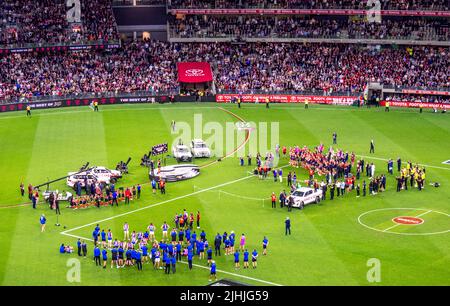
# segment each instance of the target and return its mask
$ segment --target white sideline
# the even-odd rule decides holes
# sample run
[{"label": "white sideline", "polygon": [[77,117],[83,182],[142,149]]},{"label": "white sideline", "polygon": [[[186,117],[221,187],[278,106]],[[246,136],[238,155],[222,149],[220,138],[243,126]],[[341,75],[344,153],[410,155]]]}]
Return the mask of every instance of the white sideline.
[{"label": "white sideline", "polygon": [[[419,164],[417,165],[423,166],[429,168],[434,168],[439,169],[446,170],[450,171],[450,167],[447,168],[443,167],[429,165],[423,164]],[[360,155],[355,155],[364,158],[378,160],[384,161],[388,161],[388,159],[374,157],[370,156]],[[405,164],[408,162],[402,161],[403,164]]]}]

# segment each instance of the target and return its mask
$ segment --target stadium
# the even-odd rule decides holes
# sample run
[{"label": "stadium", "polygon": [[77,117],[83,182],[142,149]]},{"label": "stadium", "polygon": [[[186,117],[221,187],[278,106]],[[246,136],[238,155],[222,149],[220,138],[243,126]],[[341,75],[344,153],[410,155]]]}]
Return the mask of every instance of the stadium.
[{"label": "stadium", "polygon": [[450,286],[450,188],[450,52],[449,0],[166,0],[4,0],[0,2],[0,244],[0,285],[9,286],[219,286],[277,287],[282,286]]}]

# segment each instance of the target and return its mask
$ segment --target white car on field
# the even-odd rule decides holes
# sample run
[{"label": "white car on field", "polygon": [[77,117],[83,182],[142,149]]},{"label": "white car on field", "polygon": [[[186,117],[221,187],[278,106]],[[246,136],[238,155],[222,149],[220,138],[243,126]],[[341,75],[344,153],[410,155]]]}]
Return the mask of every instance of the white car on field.
[{"label": "white car on field", "polygon": [[177,159],[176,160],[180,162],[181,161],[183,162],[192,161],[192,154],[190,150],[187,146],[183,145],[177,145],[172,149],[173,157]]},{"label": "white car on field", "polygon": [[95,174],[88,172],[78,172],[80,173],[75,172],[72,172],[68,173],[67,181],[67,185],[72,188],[74,188],[76,183],[78,181],[83,189],[85,186],[86,181],[89,185],[94,184],[98,181],[97,177]]},{"label": "white car on field", "polygon": [[111,170],[104,167],[95,167],[83,172],[69,172],[67,179],[67,185],[73,188],[78,180],[81,185],[81,187],[85,187],[85,183],[86,179],[89,185],[97,183],[103,183],[107,184],[116,183],[118,179],[122,177],[122,173],[117,170]]},{"label": "white car on field", "polygon": [[211,157],[211,152],[204,141],[200,139],[193,139],[191,143],[191,151],[192,155],[196,158],[207,158]]},{"label": "white car on field", "polygon": [[303,208],[306,205],[313,203],[319,203],[322,198],[322,192],[321,188],[316,191],[314,189],[307,187],[301,187],[293,192],[292,195],[294,202],[293,207]]},{"label": "white car on field", "polygon": [[118,179],[122,177],[122,173],[120,171],[116,170],[111,170],[104,167],[95,167],[90,170],[90,172],[96,175],[98,181],[101,182],[108,184],[117,182],[117,178]]}]

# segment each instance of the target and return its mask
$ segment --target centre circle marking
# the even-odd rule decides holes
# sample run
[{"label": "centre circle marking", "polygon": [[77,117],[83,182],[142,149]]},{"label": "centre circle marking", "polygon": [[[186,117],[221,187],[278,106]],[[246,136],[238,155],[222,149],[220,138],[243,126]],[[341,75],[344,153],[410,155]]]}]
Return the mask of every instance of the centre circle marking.
[{"label": "centre circle marking", "polygon": [[[441,234],[450,233],[450,229],[441,231],[424,233],[406,233],[390,231],[375,228],[366,224],[361,220],[364,216],[374,212],[390,210],[411,210],[435,213],[450,217],[450,214],[434,210],[417,208],[383,208],[379,209],[371,210],[361,214],[357,219],[359,224],[366,228],[379,232],[389,234],[401,235],[408,236],[419,236],[436,235]],[[424,220],[420,218],[416,217],[406,216],[400,216],[395,218],[391,220],[398,226],[403,225],[419,225],[424,223]],[[394,221],[396,219],[401,222],[408,222],[407,224],[401,223]],[[421,219],[423,222],[418,223]],[[417,224],[413,223],[417,222]]]}]

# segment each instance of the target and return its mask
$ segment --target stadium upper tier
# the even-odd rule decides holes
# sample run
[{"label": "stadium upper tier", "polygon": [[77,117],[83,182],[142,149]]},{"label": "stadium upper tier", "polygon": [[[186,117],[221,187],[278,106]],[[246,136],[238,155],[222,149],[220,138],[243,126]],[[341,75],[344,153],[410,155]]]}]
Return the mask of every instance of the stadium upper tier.
[{"label": "stadium upper tier", "polygon": [[178,90],[177,72],[176,63],[182,61],[205,61],[212,64],[215,84],[218,93],[233,92],[287,92],[296,93],[309,92],[333,94],[338,92],[347,93],[361,93],[368,82],[375,82],[391,86],[426,89],[437,88],[450,89],[450,78],[448,72],[450,65],[450,54],[448,48],[424,47],[400,48],[365,48],[355,45],[298,44],[269,44],[261,43],[237,45],[227,43],[207,44],[174,44],[152,41],[123,44],[122,49],[107,51],[66,53],[62,52],[12,54],[0,56],[0,100],[17,100],[21,97],[29,97],[79,95],[85,93],[115,93],[143,91],[154,93]]},{"label": "stadium upper tier", "polygon": [[[266,8],[289,9],[367,9],[367,1],[355,0],[168,0],[168,4],[169,8],[196,8],[200,9],[211,8],[223,9],[238,8]],[[381,0],[380,5],[382,10],[449,10],[449,0]]]},{"label": "stadium upper tier", "polygon": [[359,18],[320,16],[259,16],[255,15],[249,16],[214,16],[188,15],[183,18],[170,18],[170,38],[221,38],[228,37],[261,38],[323,38],[370,39],[393,39],[439,41],[450,41],[450,29],[446,18],[383,18],[381,23],[370,23]]},{"label": "stadium upper tier", "polygon": [[57,43],[66,44],[71,42],[76,43],[99,40],[110,41],[119,39],[115,20],[111,6],[111,0],[99,0],[81,1],[81,22],[68,23],[67,15],[66,0],[2,0],[0,3],[0,45],[15,45],[49,43]]}]

